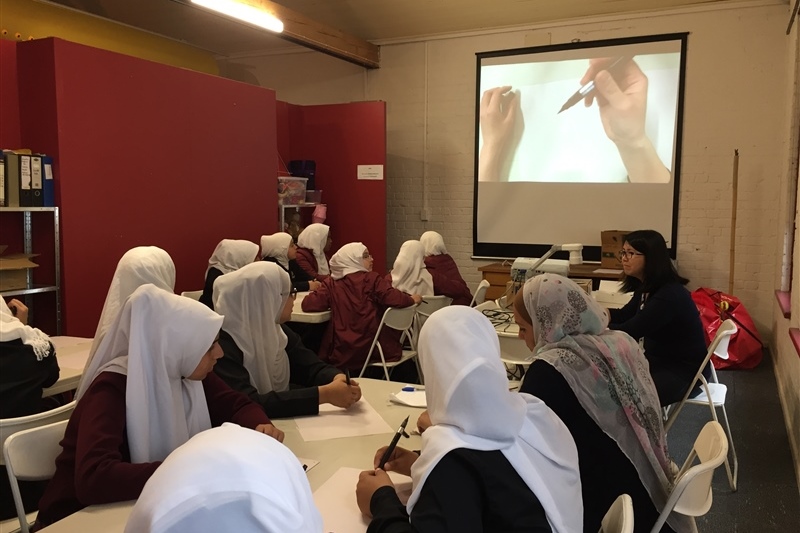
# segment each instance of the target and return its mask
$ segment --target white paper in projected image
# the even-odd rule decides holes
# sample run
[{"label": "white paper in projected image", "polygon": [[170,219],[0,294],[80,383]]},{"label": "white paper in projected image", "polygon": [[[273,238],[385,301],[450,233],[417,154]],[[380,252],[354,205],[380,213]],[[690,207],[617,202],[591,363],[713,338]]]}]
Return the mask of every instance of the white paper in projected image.
[{"label": "white paper in projected image", "polygon": [[[559,109],[580,86],[579,82],[589,67],[589,58],[564,61],[491,65],[482,67],[480,94],[495,87],[511,86],[519,99],[519,112],[516,116],[512,148],[503,163],[499,175],[499,181],[522,182],[596,183],[628,183],[628,173],[617,148],[605,132],[596,101],[587,109],[582,101],[559,114]],[[647,78],[647,103],[645,119],[645,132],[663,165],[670,171],[673,165],[680,58],[680,53],[638,54],[633,59]],[[479,151],[483,144],[483,130],[479,138]]]}]

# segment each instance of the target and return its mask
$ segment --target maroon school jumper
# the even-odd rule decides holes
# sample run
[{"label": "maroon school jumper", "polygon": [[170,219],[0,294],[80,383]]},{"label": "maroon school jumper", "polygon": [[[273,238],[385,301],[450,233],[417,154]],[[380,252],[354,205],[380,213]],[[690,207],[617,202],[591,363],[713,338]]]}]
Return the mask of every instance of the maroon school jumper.
[{"label": "maroon school jumper", "polygon": [[426,256],[424,261],[429,273],[431,274],[433,281],[435,295],[443,295],[453,299],[452,305],[470,305],[472,299],[472,295],[465,281],[461,276],[456,264],[450,255],[446,254]]},{"label": "maroon school jumper", "polygon": [[[37,527],[49,525],[87,506],[134,499],[138,498],[145,484],[161,462],[131,464],[126,427],[126,392],[127,376],[111,372],[102,372],[95,379],[79,402],[70,418],[61,445],[63,450],[56,460],[56,472],[40,501]],[[270,422],[263,410],[244,395],[231,389],[216,374],[210,373],[202,382],[213,427],[228,421],[250,428]]]},{"label": "maroon school jumper", "polygon": [[315,280],[321,281],[329,276],[326,275],[320,275],[318,272],[318,264],[315,256],[312,250],[298,247],[295,261],[299,267]]},{"label": "maroon school jumper", "polygon": [[[331,319],[322,341],[319,355],[322,360],[340,369],[361,370],[373,339],[387,307],[408,307],[415,304],[411,296],[393,287],[376,272],[355,272],[335,281],[331,278],[324,279],[319,289],[308,294],[302,301],[302,310],[308,312],[331,310]],[[399,343],[399,336],[396,331],[385,328],[380,337],[386,361],[396,361],[401,357],[402,349]],[[373,358],[379,360],[377,350],[373,353]]]}]

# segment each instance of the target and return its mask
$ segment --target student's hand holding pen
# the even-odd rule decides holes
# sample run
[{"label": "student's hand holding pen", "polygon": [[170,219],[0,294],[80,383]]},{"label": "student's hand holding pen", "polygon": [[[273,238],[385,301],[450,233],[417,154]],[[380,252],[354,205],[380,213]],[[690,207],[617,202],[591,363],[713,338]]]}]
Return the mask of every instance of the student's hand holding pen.
[{"label": "student's hand holding pen", "polygon": [[352,379],[351,384],[347,385],[343,374],[338,374],[330,384],[319,386],[319,404],[329,403],[338,407],[349,408],[361,398],[361,391],[359,385]]},{"label": "student's hand holding pen", "polygon": [[647,107],[648,79],[634,59],[625,59],[616,63],[613,58],[598,58],[590,60],[590,65],[580,82],[584,84],[594,79],[594,90],[585,97],[585,104],[588,108],[596,99],[604,130],[609,139],[617,146],[631,182],[645,182],[668,183],[671,177],[670,172],[661,161],[645,131]]},{"label": "student's hand holding pen", "polygon": [[[405,475],[410,476],[411,468],[415,461],[419,458],[419,454],[401,447],[397,446],[390,455],[387,461],[384,465],[384,470],[388,472],[393,471]],[[373,463],[375,468],[378,469],[381,459],[389,446],[384,446],[376,451]]]},{"label": "student's hand holding pen", "polygon": [[500,170],[509,153],[513,151],[513,140],[516,121],[521,119],[519,108],[519,98],[516,92],[512,91],[512,86],[502,86],[486,90],[481,99],[479,112],[481,133],[483,142],[479,159],[479,181],[500,181]]},{"label": "student's hand holding pen", "polygon": [[385,471],[379,469],[373,470],[362,471],[359,476],[359,480],[356,487],[356,496],[358,505],[363,515],[371,518],[372,516],[370,505],[373,494],[380,488],[384,486],[388,486],[393,487],[393,483]]},{"label": "student's hand holding pen", "polygon": [[349,377],[349,371],[348,374],[338,374],[334,377],[334,381],[342,381],[346,383],[350,388],[351,393],[354,402],[358,402],[361,398],[362,394],[359,383],[354,379]]}]

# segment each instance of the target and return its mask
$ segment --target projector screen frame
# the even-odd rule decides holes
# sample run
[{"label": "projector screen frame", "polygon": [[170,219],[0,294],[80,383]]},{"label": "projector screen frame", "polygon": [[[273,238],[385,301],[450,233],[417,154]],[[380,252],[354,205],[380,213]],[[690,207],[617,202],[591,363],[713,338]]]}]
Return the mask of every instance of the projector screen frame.
[{"label": "projector screen frame", "polygon": [[[473,230],[473,259],[509,259],[517,257],[539,257],[548,251],[553,244],[563,244],[546,242],[521,244],[478,241],[478,200],[480,139],[481,66],[484,59],[551,52],[566,51],[624,45],[670,41],[678,41],[680,45],[679,73],[675,117],[675,134],[674,157],[672,164],[672,207],[671,232],[665,236],[672,259],[676,259],[676,250],[680,184],[682,146],[688,40],[688,32],[638,36],[590,41],[580,41],[540,46],[482,52],[476,53],[475,143],[474,151]],[[601,246],[584,243],[583,258],[589,261],[600,261]],[[598,241],[600,231],[615,229],[627,230],[648,229],[647,221],[636,227],[614,228],[597,228]],[[552,257],[566,260],[569,256],[568,252],[559,252]]]}]

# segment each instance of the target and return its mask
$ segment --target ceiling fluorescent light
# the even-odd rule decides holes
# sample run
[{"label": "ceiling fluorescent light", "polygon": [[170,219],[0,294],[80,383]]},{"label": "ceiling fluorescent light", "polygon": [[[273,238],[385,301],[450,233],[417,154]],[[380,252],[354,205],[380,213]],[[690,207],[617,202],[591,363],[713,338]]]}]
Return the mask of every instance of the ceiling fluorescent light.
[{"label": "ceiling fluorescent light", "polygon": [[199,5],[237,19],[266,29],[278,33],[283,32],[283,25],[282,21],[272,14],[251,5],[245,4],[235,0],[191,0],[192,3]]}]

